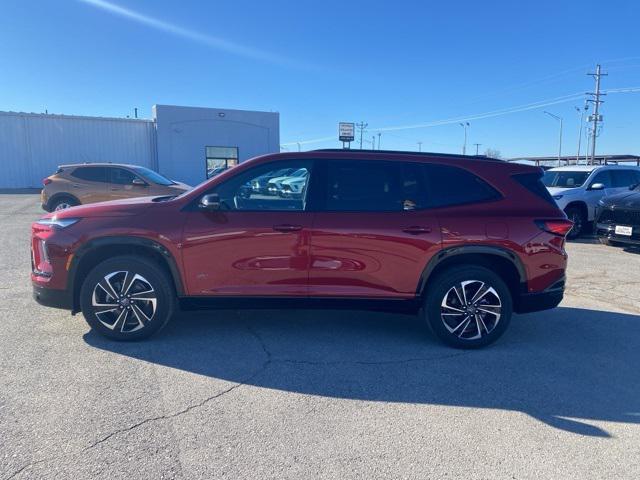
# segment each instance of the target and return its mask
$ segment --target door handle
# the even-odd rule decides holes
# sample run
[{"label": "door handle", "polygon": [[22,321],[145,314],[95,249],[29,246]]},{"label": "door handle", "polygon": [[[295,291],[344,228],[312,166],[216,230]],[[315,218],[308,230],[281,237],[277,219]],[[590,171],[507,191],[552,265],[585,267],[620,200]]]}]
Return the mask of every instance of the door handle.
[{"label": "door handle", "polygon": [[408,233],[414,235],[429,233],[431,232],[431,228],[427,227],[415,226],[411,226],[403,229],[403,232]]},{"label": "door handle", "polygon": [[302,229],[302,225],[283,224],[279,224],[281,225],[275,225],[273,226],[273,230],[281,232],[289,232],[298,231]]}]

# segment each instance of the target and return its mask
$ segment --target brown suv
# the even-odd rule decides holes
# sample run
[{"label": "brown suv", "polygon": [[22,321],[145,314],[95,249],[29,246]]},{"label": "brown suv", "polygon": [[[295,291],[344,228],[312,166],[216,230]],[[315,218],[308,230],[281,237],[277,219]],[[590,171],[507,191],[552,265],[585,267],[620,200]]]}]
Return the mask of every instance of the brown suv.
[{"label": "brown suv", "polygon": [[49,212],[63,209],[78,205],[98,202],[136,197],[147,196],[178,195],[190,189],[188,185],[170,180],[156,172],[145,167],[130,165],[106,163],[94,163],[92,164],[64,165],[59,167],[56,173],[44,179],[41,195],[42,208]]}]

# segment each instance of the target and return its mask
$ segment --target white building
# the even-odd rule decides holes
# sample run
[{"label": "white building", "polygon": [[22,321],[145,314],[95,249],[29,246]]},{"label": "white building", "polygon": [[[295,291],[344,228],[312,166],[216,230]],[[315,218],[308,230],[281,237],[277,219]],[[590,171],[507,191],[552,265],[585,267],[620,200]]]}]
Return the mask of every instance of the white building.
[{"label": "white building", "polygon": [[60,164],[95,162],[129,163],[149,167],[173,179],[195,186],[207,178],[207,172],[224,165],[232,165],[257,155],[279,151],[279,113],[207,108],[154,105],[152,120],[6,112],[0,112],[0,188],[27,188],[40,187],[43,178],[53,173]]}]

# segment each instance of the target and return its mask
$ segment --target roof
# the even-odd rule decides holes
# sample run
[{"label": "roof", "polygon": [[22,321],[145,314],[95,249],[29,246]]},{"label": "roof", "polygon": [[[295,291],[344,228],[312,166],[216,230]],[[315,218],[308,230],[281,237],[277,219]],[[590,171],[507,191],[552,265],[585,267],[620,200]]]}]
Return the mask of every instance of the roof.
[{"label": "roof", "polygon": [[338,148],[334,149],[318,149],[310,151],[312,152],[322,152],[348,154],[354,153],[365,154],[388,154],[399,155],[416,156],[440,158],[454,158],[501,162],[504,160],[489,157],[482,155],[468,155],[433,152],[420,152],[396,150],[378,150],[356,149],[341,149]]},{"label": "roof", "polygon": [[631,165],[572,165],[574,166],[569,165],[571,166],[553,167],[547,171],[569,171],[573,172],[580,171],[590,172],[596,169],[607,168],[616,169],[623,168],[627,169],[630,168],[634,169],[638,169],[638,167]]}]

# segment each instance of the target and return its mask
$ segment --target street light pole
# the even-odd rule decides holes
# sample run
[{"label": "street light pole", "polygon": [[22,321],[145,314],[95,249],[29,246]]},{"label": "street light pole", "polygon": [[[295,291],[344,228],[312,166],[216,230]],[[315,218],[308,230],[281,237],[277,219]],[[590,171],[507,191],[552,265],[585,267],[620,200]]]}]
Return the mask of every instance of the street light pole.
[{"label": "street light pole", "polygon": [[418,146],[418,151],[421,152],[422,150],[421,151],[422,143],[424,142],[419,141],[417,142]]},{"label": "street light pole", "polygon": [[544,111],[544,113],[550,116],[559,122],[559,137],[558,158],[558,166],[561,166],[562,148],[562,139],[563,125],[563,121],[562,117],[558,116],[546,111]]},{"label": "street light pole", "polygon": [[588,103],[583,110],[579,107],[574,107],[580,114],[580,119],[577,150],[576,160],[576,164],[578,164],[579,163],[581,148],[582,133],[583,129],[584,117],[584,113],[587,109],[588,107]]},{"label": "street light pole", "polygon": [[467,138],[467,130],[469,126],[469,122],[463,122],[465,123],[460,123],[458,124],[464,128],[464,141],[462,150],[462,154],[465,155],[466,155]]},{"label": "street light pole", "polygon": [[376,135],[378,135],[378,150],[380,150],[381,138],[381,134],[380,132]]}]

